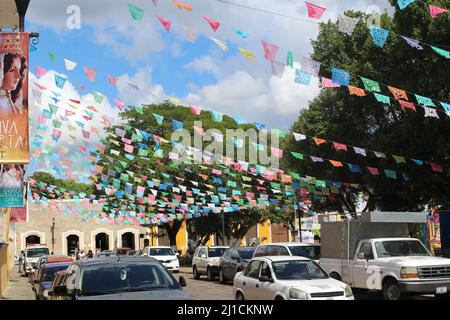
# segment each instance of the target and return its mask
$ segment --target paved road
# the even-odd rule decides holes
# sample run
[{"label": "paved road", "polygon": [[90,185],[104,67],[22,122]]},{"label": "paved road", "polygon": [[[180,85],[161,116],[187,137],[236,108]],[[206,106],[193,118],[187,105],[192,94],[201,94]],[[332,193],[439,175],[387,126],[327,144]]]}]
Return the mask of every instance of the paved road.
[{"label": "paved road", "polygon": [[19,275],[18,270],[18,266],[15,266],[12,272],[9,283],[5,292],[5,296],[1,299],[8,300],[35,300],[35,296],[32,290],[31,285],[28,280],[28,277],[23,276]]},{"label": "paved road", "polygon": [[174,274],[177,279],[178,279],[177,275],[185,277],[187,281],[187,285],[184,289],[191,295],[194,300],[233,300],[233,295],[232,288],[233,288],[232,281],[224,285],[220,284],[217,280],[215,281],[208,281],[205,276],[201,276],[200,280],[194,280],[192,272],[192,268],[188,267],[182,267],[179,274]]}]

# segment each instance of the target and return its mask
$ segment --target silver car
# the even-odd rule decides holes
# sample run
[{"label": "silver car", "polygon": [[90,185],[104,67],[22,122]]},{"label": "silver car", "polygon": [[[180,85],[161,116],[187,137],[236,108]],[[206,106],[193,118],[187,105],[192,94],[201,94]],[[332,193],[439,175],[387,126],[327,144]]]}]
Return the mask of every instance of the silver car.
[{"label": "silver car", "polygon": [[230,247],[226,246],[218,246],[210,247],[202,246],[197,248],[194,254],[192,262],[193,272],[194,279],[199,279],[202,274],[206,274],[209,281],[213,281],[218,274],[220,262],[220,258],[225,251]]}]

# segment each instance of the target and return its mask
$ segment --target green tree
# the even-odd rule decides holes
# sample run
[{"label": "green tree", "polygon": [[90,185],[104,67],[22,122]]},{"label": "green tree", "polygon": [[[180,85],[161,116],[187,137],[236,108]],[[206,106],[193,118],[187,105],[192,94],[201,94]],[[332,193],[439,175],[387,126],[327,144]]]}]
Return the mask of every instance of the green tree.
[{"label": "green tree", "polygon": [[[329,144],[317,146],[312,142],[296,142],[291,134],[284,142],[284,147],[288,150],[361,165],[363,169],[368,166],[396,170],[399,175],[396,180],[385,178],[382,172],[379,178],[366,174],[353,174],[346,168],[333,168],[328,165],[313,165],[307,161],[299,161],[288,154],[284,162],[285,167],[295,168],[303,173],[332,180],[361,184],[359,188],[349,188],[333,200],[319,204],[323,209],[355,211],[355,201],[361,191],[369,198],[367,210],[372,210],[377,207],[386,210],[417,210],[432,199],[448,208],[450,204],[449,162],[450,148],[448,141],[450,134],[450,120],[443,112],[439,114],[441,119],[425,118],[423,109],[417,106],[417,113],[411,110],[403,111],[398,104],[383,107],[370,93],[365,97],[350,96],[346,87],[335,89],[323,89],[319,96],[310,103],[309,108],[301,111],[298,120],[292,125],[292,131],[383,152],[389,155],[401,155],[411,158],[434,162],[444,165],[445,174],[433,173],[429,164],[418,166],[407,160],[408,164],[397,164],[391,156],[384,160],[371,155],[365,157],[357,156],[352,152],[335,152]],[[398,36],[390,34],[383,49],[375,46],[366,23],[367,18],[363,13],[350,11],[345,15],[362,18],[351,37],[338,31],[338,22],[330,21],[321,24],[319,35],[312,42],[314,51],[310,58],[322,62],[321,76],[331,78],[331,66],[349,71],[351,75],[351,84],[363,88],[357,74],[407,91],[411,101],[416,101],[411,92],[446,102],[450,101],[450,93],[448,82],[450,71],[449,61],[426,46],[424,50],[415,50]],[[431,19],[427,6],[416,1],[403,11],[397,8],[393,17],[383,14],[381,18],[382,28],[393,30],[397,34],[404,35],[448,50],[450,43],[450,19],[447,13]],[[449,0],[432,3],[448,9],[450,4]],[[389,92],[384,85],[381,93],[390,96]],[[396,1],[390,1],[394,6]]]}]

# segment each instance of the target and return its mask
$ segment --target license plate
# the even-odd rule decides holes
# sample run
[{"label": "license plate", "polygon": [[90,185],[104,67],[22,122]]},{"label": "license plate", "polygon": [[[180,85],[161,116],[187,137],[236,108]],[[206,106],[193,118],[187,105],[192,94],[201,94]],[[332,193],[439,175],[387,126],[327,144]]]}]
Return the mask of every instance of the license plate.
[{"label": "license plate", "polygon": [[447,287],[440,287],[436,288],[436,294],[446,294],[447,292]]}]

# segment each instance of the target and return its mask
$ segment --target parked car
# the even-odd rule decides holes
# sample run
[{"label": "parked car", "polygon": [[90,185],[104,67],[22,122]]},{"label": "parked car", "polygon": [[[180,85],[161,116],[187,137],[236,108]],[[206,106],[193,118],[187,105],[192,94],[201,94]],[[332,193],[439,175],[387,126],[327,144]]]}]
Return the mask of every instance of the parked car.
[{"label": "parked car", "polygon": [[120,256],[122,257],[80,260],[72,263],[67,270],[63,285],[55,286],[49,294],[53,299],[76,300],[192,300],[191,296],[181,288],[186,286],[186,278],[180,277],[178,283],[170,272],[165,268],[155,259],[149,257],[129,256]]},{"label": "parked car", "polygon": [[125,254],[128,256],[141,256],[143,252],[142,248],[141,250],[130,250]]},{"label": "parked car", "polygon": [[35,294],[36,300],[47,300],[48,296],[48,292],[54,279],[56,273],[62,270],[67,269],[71,262],[57,262],[55,263],[49,263],[43,264],[39,270],[36,274],[35,279],[33,282],[33,286],[32,288]]},{"label": "parked car", "polygon": [[64,284],[65,278],[67,274],[67,269],[66,269],[56,272],[55,276],[49,289],[47,295],[48,293],[48,300],[63,300],[62,297],[55,296],[53,295],[53,291],[55,287],[60,286]]},{"label": "parked car", "polygon": [[315,261],[319,264],[320,254],[320,244],[297,243],[291,242],[287,242],[285,243],[279,243],[263,244],[258,246],[255,251],[253,258],[267,256],[296,256],[305,257]]},{"label": "parked car", "polygon": [[130,248],[119,248],[114,251],[117,252],[118,255],[126,255],[128,251],[133,250]]},{"label": "parked car", "polygon": [[28,276],[30,272],[32,272],[37,265],[36,264],[38,260],[41,256],[48,255],[50,254],[49,248],[44,244],[36,244],[34,245],[28,245],[26,248],[25,253],[24,268],[26,276]]},{"label": "parked car", "polygon": [[36,277],[43,265],[51,263],[66,262],[72,262],[73,258],[68,256],[62,255],[42,255],[38,260],[33,268],[32,272],[30,272],[29,276],[29,280],[32,285],[37,278]]},{"label": "parked car", "polygon": [[98,253],[97,253],[96,257],[100,258],[103,257],[112,257],[120,255],[115,251],[108,251],[106,250]]},{"label": "parked car", "polygon": [[153,246],[144,248],[143,253],[145,255],[156,259],[165,267],[170,271],[175,272],[173,273],[178,273],[180,269],[180,264],[178,258],[179,254],[174,251],[171,247],[165,246]]},{"label": "parked car", "polygon": [[226,250],[223,254],[220,259],[219,266],[219,279],[220,283],[225,284],[229,280],[233,280],[236,273],[241,271],[245,269],[252,258],[256,247],[234,247]]},{"label": "parked car", "polygon": [[233,293],[236,300],[354,300],[353,294],[351,288],[346,284],[330,277],[327,274],[317,263],[304,257],[288,256],[273,256],[271,257],[261,257],[251,260],[245,271],[237,273],[234,280]]},{"label": "parked car", "polygon": [[201,274],[206,274],[209,281],[213,281],[218,274],[219,268],[220,258],[225,251],[230,247],[226,246],[217,246],[211,247],[201,246],[196,249],[194,254],[192,262],[193,272],[194,279],[200,279]]}]

